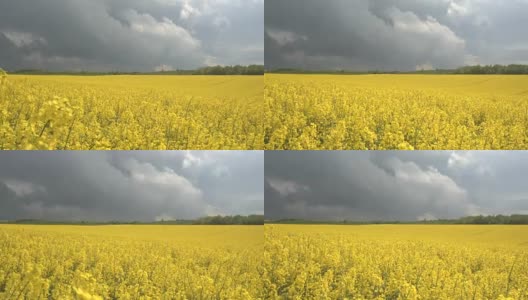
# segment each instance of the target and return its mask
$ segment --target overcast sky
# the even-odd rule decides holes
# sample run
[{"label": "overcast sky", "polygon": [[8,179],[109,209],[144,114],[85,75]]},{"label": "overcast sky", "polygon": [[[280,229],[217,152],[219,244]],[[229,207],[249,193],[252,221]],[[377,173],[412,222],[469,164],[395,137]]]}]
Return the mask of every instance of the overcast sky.
[{"label": "overcast sky", "polygon": [[193,68],[209,65],[263,64],[264,48],[263,36],[264,26],[264,0],[38,0],[0,0],[0,67],[11,70],[26,68],[36,68],[52,70],[133,71],[151,71],[156,69]]},{"label": "overcast sky", "polygon": [[371,70],[408,70],[438,68],[452,68],[465,65],[492,64],[528,63],[528,0],[365,0],[266,0],[265,11],[265,64],[268,69],[282,68]]},{"label": "overcast sky", "polygon": [[390,151],[265,151],[265,214],[267,219],[296,218],[330,220],[408,220],[444,218],[455,218],[467,215],[528,213],[528,151]]},{"label": "overcast sky", "polygon": [[94,220],[98,221],[125,220],[152,221],[158,219],[183,219],[220,214],[263,214],[264,205],[263,200],[263,151],[94,151],[0,151],[0,220],[35,218],[51,220]]}]

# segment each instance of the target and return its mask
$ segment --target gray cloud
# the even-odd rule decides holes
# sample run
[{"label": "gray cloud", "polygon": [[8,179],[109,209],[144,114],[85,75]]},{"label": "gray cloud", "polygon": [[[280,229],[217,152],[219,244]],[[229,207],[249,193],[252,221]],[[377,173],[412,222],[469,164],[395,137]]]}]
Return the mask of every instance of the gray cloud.
[{"label": "gray cloud", "polygon": [[225,65],[263,63],[263,0],[242,1],[238,0],[100,0],[91,1],[73,0],[17,1],[0,0],[0,67],[11,70],[25,68],[40,68],[54,70],[95,70],[150,71],[159,68],[193,68],[220,63]]},{"label": "gray cloud", "polygon": [[32,152],[16,151],[10,152],[4,151],[0,156],[0,219],[37,218],[59,220],[131,220],[150,221],[163,218],[192,218],[213,214],[242,214],[263,213],[263,151],[122,151],[56,152],[38,151]]},{"label": "gray cloud", "polygon": [[528,9],[528,0],[516,0],[504,2],[485,0],[388,0],[384,1],[372,0],[332,0],[328,1],[308,0],[267,0],[265,8],[265,62],[267,68],[342,69],[365,70],[410,70],[425,68],[452,68],[467,64],[491,64],[528,63],[528,33],[524,28],[528,27],[528,20],[524,17]]},{"label": "gray cloud", "polygon": [[528,190],[525,183],[528,169],[528,152],[522,151],[326,151],[266,151],[265,156],[265,216],[272,219],[293,218],[342,220],[413,220],[425,218],[452,218],[475,214],[499,214],[528,213]]}]

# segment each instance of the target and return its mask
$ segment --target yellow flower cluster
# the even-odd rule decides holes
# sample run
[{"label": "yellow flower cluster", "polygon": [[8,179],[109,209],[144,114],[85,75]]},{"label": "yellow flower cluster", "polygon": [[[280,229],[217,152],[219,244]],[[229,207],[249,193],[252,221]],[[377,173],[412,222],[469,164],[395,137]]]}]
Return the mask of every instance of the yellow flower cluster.
[{"label": "yellow flower cluster", "polygon": [[263,76],[18,76],[14,75],[7,77],[0,74],[0,150],[25,149],[80,149],[84,150],[107,149],[117,150],[156,149],[263,149],[263,107],[262,98]]},{"label": "yellow flower cluster", "polygon": [[0,225],[0,299],[80,299],[84,300],[121,299],[262,299],[264,293],[260,278],[263,244],[263,226],[152,226],[142,225],[120,226]]},{"label": "yellow flower cluster", "polygon": [[528,85],[528,76],[422,75],[288,75],[266,74],[265,79],[265,115],[266,125],[264,139],[266,149],[329,149],[334,150],[349,149],[360,150],[375,149],[379,150],[390,149],[410,150],[415,149],[528,149],[528,95],[525,90]]},{"label": "yellow flower cluster", "polygon": [[[413,225],[330,226],[320,225],[266,225],[264,264],[266,273],[263,279],[268,299],[528,299],[528,256],[526,240],[528,229],[512,226],[463,226],[455,227],[439,225],[423,225],[421,229]],[[489,233],[496,237],[485,240]],[[484,238],[472,241],[479,236]]]}]

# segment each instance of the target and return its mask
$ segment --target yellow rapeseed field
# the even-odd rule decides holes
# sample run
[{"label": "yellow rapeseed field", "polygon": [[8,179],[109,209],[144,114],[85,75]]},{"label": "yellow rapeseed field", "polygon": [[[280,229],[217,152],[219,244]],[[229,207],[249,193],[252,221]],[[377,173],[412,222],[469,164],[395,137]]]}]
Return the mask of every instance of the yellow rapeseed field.
[{"label": "yellow rapeseed field", "polygon": [[218,226],[122,225],[100,226],[26,225],[0,225],[0,299],[144,299],[262,299],[264,294],[261,281],[263,248],[264,244],[263,226]]},{"label": "yellow rapeseed field", "polygon": [[498,225],[265,225],[265,238],[264,265],[266,272],[263,281],[268,299],[477,299],[528,299],[528,226]]},{"label": "yellow rapeseed field", "polygon": [[0,77],[0,150],[7,149],[113,149],[117,150],[142,149],[263,149],[263,76],[92,76],[27,76],[9,75]]},{"label": "yellow rapeseed field", "polygon": [[265,74],[265,115],[266,125],[264,139],[266,149],[353,149],[357,150],[374,149],[429,149],[528,149],[528,76],[520,75],[313,75],[291,75]]}]

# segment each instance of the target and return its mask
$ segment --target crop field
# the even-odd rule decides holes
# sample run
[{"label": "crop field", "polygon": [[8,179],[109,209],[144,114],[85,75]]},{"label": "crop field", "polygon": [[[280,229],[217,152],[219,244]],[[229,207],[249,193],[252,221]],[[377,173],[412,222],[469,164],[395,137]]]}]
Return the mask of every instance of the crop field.
[{"label": "crop field", "polygon": [[139,149],[263,149],[263,76],[149,76],[145,75],[121,76],[35,76],[9,75],[0,79],[0,149],[80,149],[85,150],[102,149],[122,150]]},{"label": "crop field", "polygon": [[264,139],[265,149],[351,149],[355,150],[414,149],[432,150],[443,149],[528,149],[528,76],[492,75],[293,75],[265,74],[265,115],[266,125]]},{"label": "crop field", "polygon": [[264,243],[263,226],[136,225],[84,226],[60,225],[0,225],[0,299],[171,299],[253,299],[262,298],[263,292],[260,275],[262,271],[262,256]]},{"label": "crop field", "polygon": [[264,266],[267,272],[263,279],[268,299],[528,299],[528,226],[502,225],[265,225],[265,237]]}]

